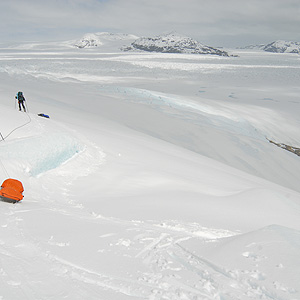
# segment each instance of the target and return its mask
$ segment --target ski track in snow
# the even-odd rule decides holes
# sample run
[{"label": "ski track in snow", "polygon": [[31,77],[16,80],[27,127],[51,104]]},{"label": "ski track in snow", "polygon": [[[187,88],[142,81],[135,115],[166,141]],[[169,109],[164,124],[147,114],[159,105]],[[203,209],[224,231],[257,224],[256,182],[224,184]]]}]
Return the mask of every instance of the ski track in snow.
[{"label": "ski track in snow", "polygon": [[[119,276],[102,271],[101,265],[86,266],[72,260],[67,254],[59,255],[58,247],[72,248],[72,241],[66,241],[54,242],[53,235],[46,241],[36,240],[26,233],[22,225],[22,214],[31,212],[8,207],[5,219],[1,221],[0,230],[12,230],[12,233],[18,232],[17,236],[11,233],[12,241],[0,243],[1,264],[0,275],[1,280],[7,291],[14,291],[17,297],[31,297],[36,293],[46,299],[52,294],[48,284],[44,286],[43,279],[38,276],[46,267],[51,266],[46,280],[56,287],[56,291],[63,290],[62,283],[67,284],[70,290],[64,297],[75,299],[81,299],[86,292],[86,285],[89,285],[89,299],[96,299],[104,291],[115,292],[119,295],[149,299],[286,299],[298,292],[279,282],[273,283],[277,290],[287,296],[283,297],[274,294],[274,290],[265,286],[264,281],[269,276],[254,269],[226,269],[192,253],[181,244],[185,241],[196,239],[193,231],[189,232],[189,226],[184,227],[184,223],[174,221],[169,223],[180,223],[182,230],[175,230],[166,223],[157,225],[150,222],[132,221],[103,217],[92,212],[88,212],[82,207],[68,204],[52,207],[46,203],[39,208],[49,210],[67,217],[68,223],[78,222],[91,223],[98,228],[120,227],[117,234],[107,233],[97,237],[108,241],[111,248],[98,252],[105,253],[111,250],[116,257],[124,257],[133,265],[137,259],[146,267],[143,272],[138,270],[127,276]],[[202,247],[206,243],[218,243],[218,238],[237,235],[239,233],[214,229],[202,228]],[[29,268],[33,259],[35,263],[33,269],[29,270],[31,282],[15,274],[24,274],[25,268]],[[246,259],[260,257],[253,251],[241,253]],[[95,230],[92,235],[96,239],[98,234]],[[197,233],[201,236],[199,228]]]}]

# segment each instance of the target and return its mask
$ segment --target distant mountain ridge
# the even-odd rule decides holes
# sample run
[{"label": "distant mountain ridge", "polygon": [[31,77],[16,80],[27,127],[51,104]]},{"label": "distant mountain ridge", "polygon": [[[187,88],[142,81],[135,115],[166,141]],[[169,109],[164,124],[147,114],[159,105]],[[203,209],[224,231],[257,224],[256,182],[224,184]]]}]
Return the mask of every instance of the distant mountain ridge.
[{"label": "distant mountain ridge", "polygon": [[143,37],[136,40],[129,46],[121,50],[126,51],[133,51],[137,50],[150,52],[171,53],[177,53],[200,54],[209,54],[223,56],[230,56],[227,52],[205,45],[189,37],[171,33],[171,34],[155,36],[156,37]]},{"label": "distant mountain ridge", "polygon": [[288,41],[280,40],[276,40],[278,41],[275,41],[266,45],[262,44],[258,45],[250,45],[242,48],[245,49],[257,49],[269,52],[280,53],[296,53],[300,54],[300,42]]},{"label": "distant mountain ridge", "polygon": [[109,45],[123,51],[145,51],[149,52],[172,53],[204,54],[209,54],[223,56],[229,56],[229,54],[225,51],[214,48],[203,44],[189,37],[180,35],[173,33],[151,37],[142,37],[140,38],[131,34],[119,34],[104,32],[100,32],[98,33],[90,33],[86,34],[79,40],[73,43],[73,46],[80,48],[91,48],[102,47]]}]

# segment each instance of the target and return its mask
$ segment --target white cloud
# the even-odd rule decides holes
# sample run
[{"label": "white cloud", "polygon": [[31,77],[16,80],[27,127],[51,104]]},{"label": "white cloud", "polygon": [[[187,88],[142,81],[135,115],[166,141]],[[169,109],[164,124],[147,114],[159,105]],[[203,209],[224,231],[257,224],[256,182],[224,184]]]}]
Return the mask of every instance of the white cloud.
[{"label": "white cloud", "polygon": [[194,37],[201,41],[217,43],[218,40],[226,41],[226,37],[233,42],[255,39],[259,42],[263,39],[270,41],[276,39],[287,39],[300,40],[299,28],[300,22],[300,4],[299,0],[176,0],[53,0],[49,1],[31,0],[0,1],[0,24],[2,28],[8,28],[7,32],[3,31],[1,35],[1,39],[12,37],[27,38],[31,37],[37,39],[43,34],[45,38],[66,37],[72,33],[72,39],[77,33],[79,38],[83,32],[108,30],[131,33],[142,35],[151,35],[174,30]]}]

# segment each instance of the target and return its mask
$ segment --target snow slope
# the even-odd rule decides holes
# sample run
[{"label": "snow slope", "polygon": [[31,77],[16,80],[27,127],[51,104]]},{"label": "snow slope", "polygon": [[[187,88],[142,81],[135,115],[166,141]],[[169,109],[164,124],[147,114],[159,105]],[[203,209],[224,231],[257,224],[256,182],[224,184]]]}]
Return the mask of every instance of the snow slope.
[{"label": "snow slope", "polygon": [[[299,147],[298,61],[293,55],[286,61],[267,53],[240,51],[238,58],[228,58],[172,54],[77,52],[68,48],[45,50],[41,48],[5,49],[0,50],[1,133],[5,140],[0,143],[1,178],[13,177],[23,181],[25,199],[16,205],[0,202],[0,299],[271,299],[299,299],[300,202],[298,182],[299,157],[268,142],[266,137]],[[20,89],[24,91],[29,114],[14,110],[14,94]],[[50,120],[36,115],[40,112],[50,114]]]}]

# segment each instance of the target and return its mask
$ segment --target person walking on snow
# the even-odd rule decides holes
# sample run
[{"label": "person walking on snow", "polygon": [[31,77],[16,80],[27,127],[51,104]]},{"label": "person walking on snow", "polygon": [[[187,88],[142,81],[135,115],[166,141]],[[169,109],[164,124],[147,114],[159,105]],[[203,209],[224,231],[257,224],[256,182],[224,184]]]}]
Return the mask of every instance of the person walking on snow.
[{"label": "person walking on snow", "polygon": [[25,98],[22,92],[20,90],[15,97],[18,101],[19,107],[19,111],[21,111],[21,104],[25,113],[26,111],[26,109],[24,104],[25,100]]}]

